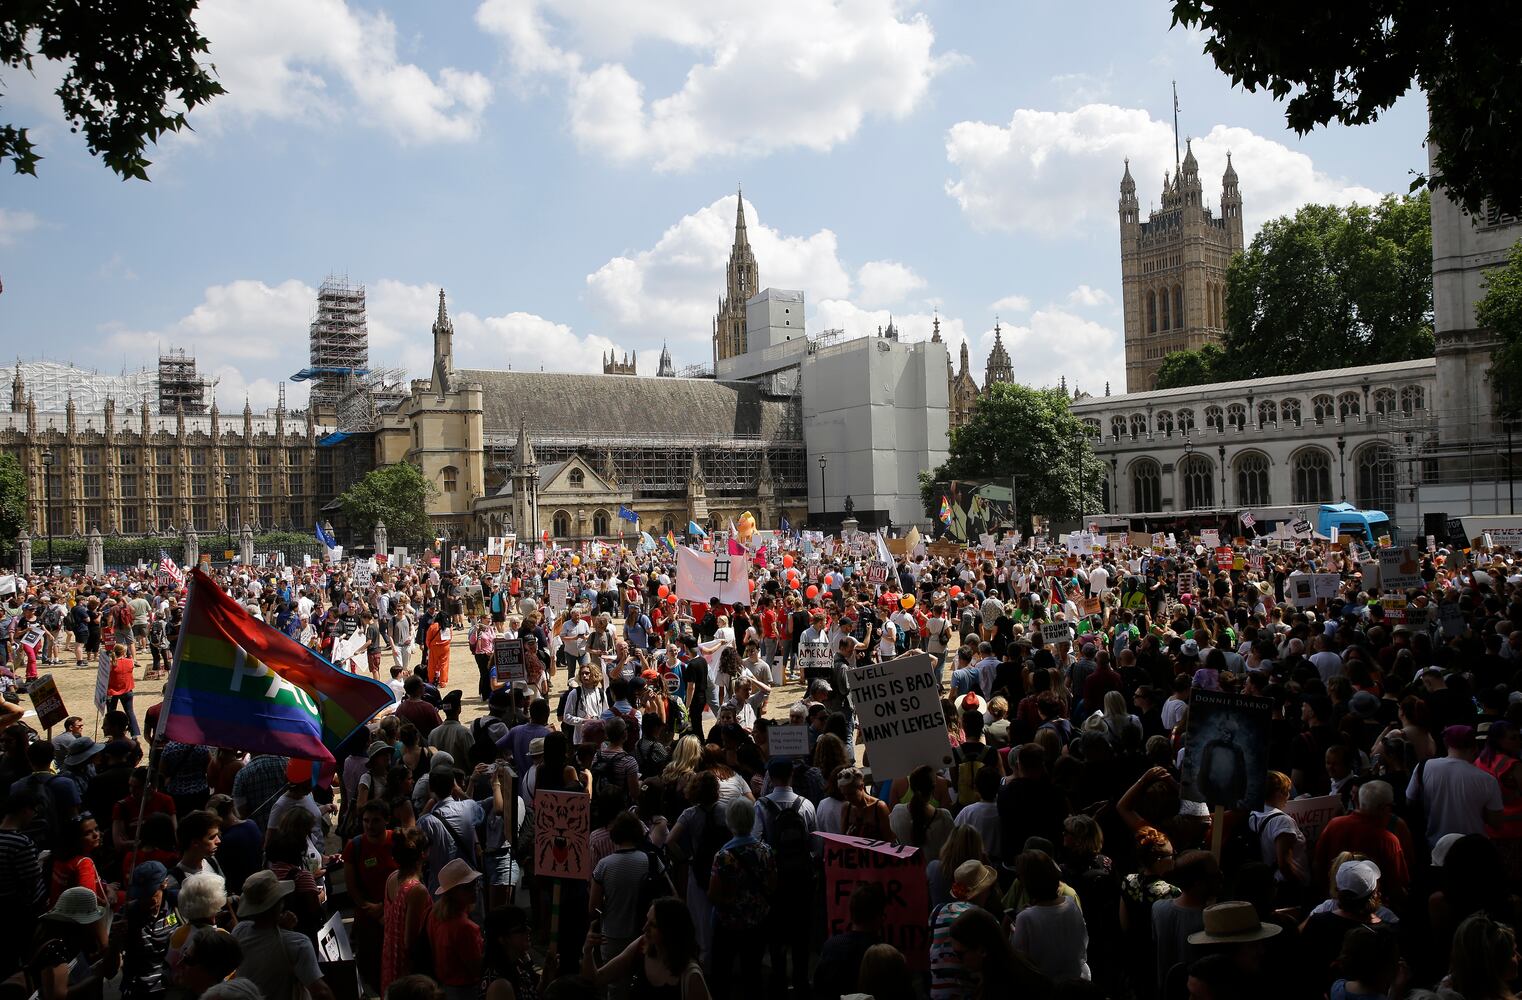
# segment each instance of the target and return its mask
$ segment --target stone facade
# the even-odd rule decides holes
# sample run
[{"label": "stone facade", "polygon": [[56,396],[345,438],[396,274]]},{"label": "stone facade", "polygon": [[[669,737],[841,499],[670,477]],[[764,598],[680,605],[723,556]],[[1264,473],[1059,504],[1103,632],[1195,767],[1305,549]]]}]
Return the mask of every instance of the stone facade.
[{"label": "stone facade", "polygon": [[1172,179],[1164,174],[1161,209],[1151,211],[1146,222],[1140,219],[1136,188],[1127,162],[1120,187],[1119,207],[1127,392],[1145,392],[1155,387],[1158,368],[1168,352],[1197,349],[1220,340],[1224,330],[1227,269],[1233,254],[1243,249],[1242,201],[1237,176],[1229,156],[1222,180],[1219,218],[1205,205],[1197,161],[1190,148]]}]

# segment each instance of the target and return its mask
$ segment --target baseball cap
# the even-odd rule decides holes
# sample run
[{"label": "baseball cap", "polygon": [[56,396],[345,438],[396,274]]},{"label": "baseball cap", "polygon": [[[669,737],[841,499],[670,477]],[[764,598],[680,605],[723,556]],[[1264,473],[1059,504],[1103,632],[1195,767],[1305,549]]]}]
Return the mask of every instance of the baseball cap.
[{"label": "baseball cap", "polygon": [[1339,892],[1352,892],[1360,898],[1365,898],[1372,894],[1378,886],[1381,871],[1374,862],[1367,860],[1356,860],[1346,862],[1337,869],[1336,884]]}]

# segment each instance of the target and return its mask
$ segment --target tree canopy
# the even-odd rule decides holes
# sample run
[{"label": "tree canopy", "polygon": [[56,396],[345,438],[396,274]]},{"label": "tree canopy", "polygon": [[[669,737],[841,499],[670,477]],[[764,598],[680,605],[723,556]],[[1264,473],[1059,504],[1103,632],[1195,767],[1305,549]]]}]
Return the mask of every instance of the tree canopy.
[{"label": "tree canopy", "polygon": [[1522,33],[1522,4],[1440,0],[1419,4],[1385,0],[1354,0],[1316,5],[1228,3],[1219,0],[1173,0],[1173,23],[1202,30],[1207,35],[1204,50],[1234,83],[1253,93],[1261,89],[1286,102],[1286,123],[1300,134],[1334,122],[1350,126],[1372,122],[1415,86],[1424,94],[1429,110],[1429,140],[1436,146],[1431,177],[1418,174],[1412,186],[1443,188],[1472,214],[1479,214],[1484,202],[1510,214],[1522,214],[1522,147],[1514,139],[1522,128],[1522,65],[1509,41]]},{"label": "tree canopy", "polygon": [[1157,374],[1156,389],[1167,389],[1204,384],[1219,380],[1219,373],[1224,370],[1224,350],[1215,344],[1207,344],[1195,352],[1190,350],[1171,352],[1164,357]]},{"label": "tree canopy", "polygon": [[1486,293],[1476,305],[1476,320],[1480,326],[1493,330],[1500,338],[1501,344],[1493,353],[1490,375],[1502,414],[1513,421],[1522,415],[1522,241],[1512,248],[1509,262],[1488,272],[1485,277]]},{"label": "tree canopy", "polygon": [[[147,180],[145,148],[165,134],[187,128],[186,114],[226,91],[213,77],[214,68],[197,60],[209,47],[193,21],[197,0],[136,0],[126,3],[91,0],[22,0],[8,4],[0,22],[0,67],[31,73],[37,60],[56,61],[67,69],[56,92],[72,131],[83,133],[89,150],[122,178]],[[0,162],[10,158],[17,173],[35,175],[39,156],[26,128],[0,122]]]},{"label": "tree canopy", "polygon": [[8,453],[0,453],[0,547],[9,548],[19,536],[27,520],[27,487],[24,474],[18,457]]},{"label": "tree canopy", "polygon": [[[1033,514],[1058,519],[1070,519],[1101,511],[1106,464],[1094,455],[1091,439],[1085,435],[1082,423],[1070,412],[1067,394],[1059,389],[1036,389],[1013,383],[995,383],[980,397],[967,424],[952,432],[949,458],[927,478],[929,482],[963,479],[1017,479],[1017,521],[1026,525]],[[922,483],[922,494],[929,495]]]},{"label": "tree canopy", "polygon": [[416,466],[405,461],[373,469],[356,482],[337,499],[351,526],[362,533],[372,532],[378,520],[386,522],[389,539],[401,542],[414,543],[432,539],[431,521],[426,511],[430,500],[437,496],[437,490]]}]

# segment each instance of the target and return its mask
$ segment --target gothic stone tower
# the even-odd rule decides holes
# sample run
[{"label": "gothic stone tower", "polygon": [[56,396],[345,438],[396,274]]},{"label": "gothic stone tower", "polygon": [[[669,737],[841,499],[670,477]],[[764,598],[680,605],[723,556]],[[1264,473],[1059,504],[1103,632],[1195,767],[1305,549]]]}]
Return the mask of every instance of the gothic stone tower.
[{"label": "gothic stone tower", "polygon": [[1224,326],[1227,269],[1232,255],[1243,250],[1242,202],[1236,173],[1229,157],[1223,176],[1219,218],[1204,202],[1197,161],[1190,148],[1172,179],[1164,175],[1161,208],[1150,212],[1148,221],[1140,221],[1136,187],[1127,163],[1120,187],[1119,209],[1123,287],[1127,392],[1148,391],[1155,387],[1158,368],[1166,354],[1220,342]]},{"label": "gothic stone tower", "polygon": [[715,367],[718,361],[743,354],[747,352],[746,302],[760,291],[760,285],[757,265],[748,240],[742,195],[737,191],[737,211],[734,241],[726,270],[726,290],[713,323],[713,342]]}]

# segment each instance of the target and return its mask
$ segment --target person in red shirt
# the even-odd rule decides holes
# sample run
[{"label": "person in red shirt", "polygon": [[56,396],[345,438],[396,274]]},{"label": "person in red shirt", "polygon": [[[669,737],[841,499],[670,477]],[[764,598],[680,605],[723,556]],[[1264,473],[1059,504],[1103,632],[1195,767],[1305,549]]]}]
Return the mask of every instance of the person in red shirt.
[{"label": "person in red shirt", "polygon": [[352,947],[361,974],[379,990],[384,929],[385,887],[390,874],[400,869],[391,851],[393,832],[387,828],[389,808],[383,800],[375,799],[366,803],[362,811],[362,833],[348,842],[344,854],[350,894],[355,904],[352,938]]},{"label": "person in red shirt", "polygon": [[135,663],[125,644],[116,644],[113,648],[113,657],[108,679],[107,697],[108,701],[108,710],[116,710],[119,706],[126,714],[130,732],[135,739],[142,734],[133,706],[135,683]]},{"label": "person in red shirt", "polygon": [[162,813],[170,817],[171,823],[175,823],[175,804],[172,797],[157,789],[150,790],[145,802],[143,798],[143,789],[147,780],[148,768],[139,766],[133,772],[129,780],[129,794],[114,805],[112,812],[113,843],[119,852],[129,850],[138,838],[139,809],[143,820]]},{"label": "person in red shirt", "polygon": [[1355,812],[1334,818],[1326,825],[1316,843],[1311,886],[1318,890],[1326,889],[1332,860],[1343,851],[1358,852],[1377,864],[1381,871],[1380,891],[1397,899],[1403,896],[1410,880],[1406,854],[1400,839],[1390,828],[1393,814],[1393,790],[1389,784],[1380,780],[1366,781],[1358,790],[1358,808]]}]

